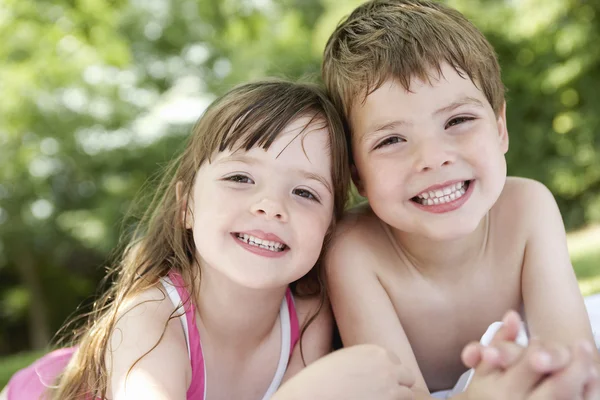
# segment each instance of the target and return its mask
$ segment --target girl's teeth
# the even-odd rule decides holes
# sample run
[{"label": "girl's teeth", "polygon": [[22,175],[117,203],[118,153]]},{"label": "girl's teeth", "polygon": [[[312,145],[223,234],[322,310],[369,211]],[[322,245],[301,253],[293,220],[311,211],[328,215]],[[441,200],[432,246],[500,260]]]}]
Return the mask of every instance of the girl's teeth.
[{"label": "girl's teeth", "polygon": [[272,241],[264,240],[255,237],[244,233],[245,234],[238,234],[236,235],[238,239],[248,244],[266,249],[277,252],[283,251],[286,246],[282,243]]}]

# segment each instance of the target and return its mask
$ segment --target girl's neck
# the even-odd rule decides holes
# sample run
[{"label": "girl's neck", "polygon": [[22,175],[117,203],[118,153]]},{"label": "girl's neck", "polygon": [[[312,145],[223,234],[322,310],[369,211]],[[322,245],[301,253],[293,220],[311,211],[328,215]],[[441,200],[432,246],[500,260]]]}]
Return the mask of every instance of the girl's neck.
[{"label": "girl's neck", "polygon": [[407,262],[425,276],[445,278],[447,274],[456,275],[462,272],[470,273],[473,267],[476,267],[487,245],[489,229],[489,215],[485,216],[475,230],[466,236],[446,241],[432,240],[426,237],[400,231],[390,227],[388,228],[391,235],[391,239],[397,247],[401,257],[405,257]]},{"label": "girl's neck", "polygon": [[199,322],[214,345],[221,343],[229,348],[236,347],[241,350],[256,348],[271,336],[275,325],[278,321],[279,312],[287,287],[272,289],[252,289],[238,285],[211,267],[203,267],[197,293],[199,294],[196,304],[200,318]]}]

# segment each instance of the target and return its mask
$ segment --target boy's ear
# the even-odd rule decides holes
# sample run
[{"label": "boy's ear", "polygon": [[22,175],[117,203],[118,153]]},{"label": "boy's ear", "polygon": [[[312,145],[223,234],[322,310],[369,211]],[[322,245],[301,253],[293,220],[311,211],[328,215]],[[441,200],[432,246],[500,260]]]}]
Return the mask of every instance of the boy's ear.
[{"label": "boy's ear", "polygon": [[509,146],[509,138],[507,129],[506,116],[506,101],[504,101],[502,106],[498,114],[497,121],[497,126],[498,130],[501,149],[505,155],[507,153]]},{"label": "boy's ear", "polygon": [[179,207],[180,218],[181,222],[184,226],[185,229],[192,229],[192,217],[189,211],[188,206],[188,200],[189,196],[183,193],[183,182],[179,180],[176,184],[176,200]]},{"label": "boy's ear", "polygon": [[352,164],[350,168],[351,168],[351,174],[352,180],[358,192],[362,197],[366,197],[365,193],[364,186],[360,178],[357,168],[356,168],[355,164]]}]

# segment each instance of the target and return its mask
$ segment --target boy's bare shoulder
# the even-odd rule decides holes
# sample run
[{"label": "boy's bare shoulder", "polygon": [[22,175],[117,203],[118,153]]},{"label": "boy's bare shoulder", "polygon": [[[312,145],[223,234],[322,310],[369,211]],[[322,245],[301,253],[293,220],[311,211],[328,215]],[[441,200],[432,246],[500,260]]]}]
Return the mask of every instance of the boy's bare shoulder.
[{"label": "boy's bare shoulder", "polygon": [[542,183],[533,179],[517,177],[508,177],[504,188],[498,200],[497,206],[504,207],[513,207],[515,212],[528,211],[537,207],[535,201],[539,200],[546,201],[553,196],[549,189]]},{"label": "boy's bare shoulder", "polygon": [[350,247],[359,242],[364,244],[367,239],[367,245],[372,242],[375,237],[379,238],[385,234],[382,227],[382,222],[374,213],[368,204],[362,204],[346,211],[345,215],[336,228],[336,233],[332,243],[336,246]]},{"label": "boy's bare shoulder", "polygon": [[347,269],[353,265],[356,265],[361,268],[369,267],[373,268],[380,264],[382,257],[390,251],[391,247],[391,243],[384,230],[383,223],[373,212],[368,204],[356,207],[347,211],[345,216],[338,224],[336,228],[336,233],[327,250],[327,265],[334,268],[338,265],[342,266]]},{"label": "boy's bare shoulder", "polygon": [[504,221],[510,224],[517,224],[521,228],[532,223],[537,223],[550,208],[556,208],[556,203],[552,194],[548,188],[542,183],[532,179],[517,177],[508,177],[504,188],[497,202],[492,209],[492,214],[497,221]]}]

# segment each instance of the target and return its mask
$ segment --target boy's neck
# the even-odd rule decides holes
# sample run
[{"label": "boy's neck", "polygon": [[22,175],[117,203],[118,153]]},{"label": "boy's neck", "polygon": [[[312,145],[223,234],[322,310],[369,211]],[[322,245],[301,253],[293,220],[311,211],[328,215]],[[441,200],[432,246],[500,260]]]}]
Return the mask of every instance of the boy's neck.
[{"label": "boy's neck", "polygon": [[489,214],[486,214],[476,229],[468,235],[455,239],[445,241],[435,240],[419,235],[398,230],[393,227],[389,227],[392,237],[401,255],[406,257],[407,261],[423,275],[433,277],[459,273],[463,270],[467,272],[477,265],[484,252],[487,242],[489,230]]},{"label": "boy's neck", "polygon": [[210,341],[218,347],[222,344],[231,349],[236,348],[241,352],[245,350],[251,351],[268,339],[273,332],[274,327],[278,320],[279,312],[287,287],[272,289],[250,289],[236,284],[214,269],[208,267],[203,269],[198,287],[199,297],[196,302],[201,324],[209,337]]}]

